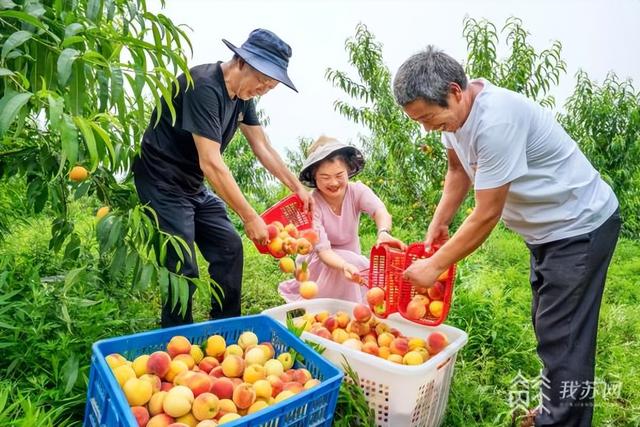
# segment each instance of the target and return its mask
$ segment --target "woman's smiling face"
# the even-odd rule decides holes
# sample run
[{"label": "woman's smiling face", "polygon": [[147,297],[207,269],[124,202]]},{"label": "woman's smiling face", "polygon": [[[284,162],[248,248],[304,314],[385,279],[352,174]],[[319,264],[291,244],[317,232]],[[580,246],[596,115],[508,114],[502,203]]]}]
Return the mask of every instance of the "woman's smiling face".
[{"label": "woman's smiling face", "polygon": [[327,198],[332,199],[336,199],[343,196],[347,188],[349,176],[347,166],[344,160],[340,158],[335,158],[323,161],[322,161],[316,170],[314,176],[317,189]]}]

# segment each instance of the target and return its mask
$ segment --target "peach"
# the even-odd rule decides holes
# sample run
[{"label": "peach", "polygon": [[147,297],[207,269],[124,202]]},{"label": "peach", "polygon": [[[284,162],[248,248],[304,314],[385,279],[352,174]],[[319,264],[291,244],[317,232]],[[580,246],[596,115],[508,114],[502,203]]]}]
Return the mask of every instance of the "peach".
[{"label": "peach", "polygon": [[176,418],[175,427],[196,427],[199,422],[191,412],[180,417]]},{"label": "peach", "polygon": [[223,336],[217,335],[213,335],[208,338],[205,351],[208,356],[217,357],[223,355],[226,349],[226,342]]},{"label": "peach", "polygon": [[120,365],[113,369],[113,373],[117,381],[121,387],[131,378],[136,378],[136,374],[134,370],[131,366],[124,364],[126,365]]},{"label": "peach", "polygon": [[112,370],[119,366],[124,365],[128,362],[126,358],[123,356],[117,353],[113,353],[105,357],[105,359],[108,364]]},{"label": "peach", "polygon": [[204,373],[194,373],[186,379],[186,385],[193,393],[195,397],[196,397],[211,390],[214,380],[214,378]]},{"label": "peach", "polygon": [[348,332],[349,338],[354,338],[352,339],[360,340],[360,336],[357,334],[353,332]]},{"label": "peach", "polygon": [[122,387],[126,398],[130,406],[141,406],[146,404],[150,399],[152,395],[152,387],[150,383],[134,377],[127,380]]},{"label": "peach", "polygon": [[283,383],[292,382],[293,380],[292,370],[291,370],[284,372],[280,377],[280,378]]},{"label": "peach", "polygon": [[300,393],[304,390],[304,386],[298,382],[294,381],[290,382],[284,383],[283,388],[284,391],[290,391],[296,394]]},{"label": "peach", "polygon": [[368,342],[372,342],[377,344],[377,337],[375,333],[371,332],[361,338],[363,339],[362,340],[363,344]]},{"label": "peach", "polygon": [[131,408],[131,409],[139,427],[145,427],[147,424],[150,418],[148,410],[143,406],[135,406]]},{"label": "peach", "polygon": [[271,239],[267,246],[269,252],[272,256],[276,258],[280,258],[284,256],[285,254],[284,250],[283,245],[284,242],[282,238],[278,236],[274,237],[276,238]]},{"label": "peach", "polygon": [[168,373],[170,367],[171,361],[169,354],[163,351],[157,351],[151,354],[147,362],[147,373],[158,375],[161,379]]},{"label": "peach", "polygon": [[240,357],[244,357],[245,352],[240,346],[236,344],[231,344],[233,345],[228,346],[224,354],[223,359],[229,356],[230,355],[235,355]]},{"label": "peach", "polygon": [[247,366],[255,364],[264,365],[267,359],[265,352],[261,347],[255,347],[246,352],[244,359]]},{"label": "peach", "polygon": [[401,364],[403,364],[403,356],[396,354],[392,354],[386,359],[394,363]]},{"label": "peach", "polygon": [[246,413],[251,414],[265,408],[269,406],[270,405],[266,402],[261,400],[262,401],[257,401],[249,407],[248,411]]},{"label": "peach", "polygon": [[412,300],[407,304],[406,309],[406,316],[410,319],[416,320],[423,318],[426,314],[426,309],[425,305],[420,302],[416,300]]},{"label": "peach", "polygon": [[449,278],[449,267],[448,269],[444,271],[438,276],[437,280],[442,282],[446,282]]},{"label": "peach", "polygon": [[278,403],[295,395],[295,394],[297,394],[290,390],[284,390],[278,394],[275,398],[275,403]]},{"label": "peach", "polygon": [[373,287],[367,291],[366,296],[367,301],[369,305],[374,306],[378,305],[384,302],[385,297],[385,293],[383,289],[379,287]]},{"label": "peach", "polygon": [[216,421],[212,420],[202,420],[204,421],[200,421],[196,426],[197,427],[217,427],[218,425],[218,423]]},{"label": "peach", "polygon": [[345,341],[341,344],[347,347],[358,351],[362,350],[362,342],[358,339],[350,338]]},{"label": "peach", "polygon": [[324,327],[330,332],[333,332],[337,327],[338,329],[338,323],[336,317],[332,315],[327,318],[324,323]]},{"label": "peach", "polygon": [[180,355],[176,355],[173,359],[175,361],[180,361],[186,364],[188,368],[190,370],[192,370],[193,369],[196,363],[192,356],[189,354],[178,354]]},{"label": "peach", "polygon": [[390,328],[389,331],[395,338],[401,337],[402,334],[401,333],[398,329],[394,328]]},{"label": "peach", "polygon": [[315,230],[311,229],[307,229],[300,232],[300,237],[304,238],[313,246],[315,246],[319,241],[319,236],[317,232]]},{"label": "peach", "polygon": [[377,305],[373,307],[373,312],[374,312],[376,316],[380,316],[381,317],[386,315],[386,303],[382,302],[384,303]]},{"label": "peach", "polygon": [[155,375],[147,374],[143,374],[139,379],[150,383],[152,387],[152,393],[156,393],[156,392],[160,391],[162,383],[159,377]]},{"label": "peach", "polygon": [[302,298],[306,299],[310,299],[315,298],[318,292],[318,287],[316,283],[308,280],[301,283],[299,289],[299,293]]},{"label": "peach", "polygon": [[185,363],[181,361],[171,361],[168,372],[164,376],[165,379],[170,382],[174,382],[177,375],[183,372],[187,372],[189,369]]},{"label": "peach", "polygon": [[403,364],[408,365],[419,365],[423,363],[424,363],[424,361],[423,357],[419,352],[415,351],[408,351],[403,357]]},{"label": "peach", "polygon": [[258,338],[256,334],[250,331],[246,331],[242,333],[238,339],[238,345],[244,350],[250,345],[258,345]]},{"label": "peach", "polygon": [[350,320],[350,316],[346,312],[342,311],[338,311],[335,315],[338,325],[339,328],[346,328]]},{"label": "peach", "polygon": [[310,253],[312,251],[313,247],[309,241],[305,238],[298,238],[297,241],[297,253],[301,255],[306,255]]},{"label": "peach", "polygon": [[425,306],[428,306],[430,302],[430,300],[427,296],[419,294],[416,294],[412,299],[412,301],[416,301],[420,303]]},{"label": "peach", "polygon": [[293,380],[300,383],[300,384],[304,384],[311,379],[312,379],[312,375],[311,374],[307,369],[302,368],[294,371],[293,376]]},{"label": "peach", "polygon": [[294,274],[295,279],[299,282],[304,282],[308,280],[310,276],[308,268],[308,264],[305,260],[301,265],[300,267],[296,267]]},{"label": "peach", "polygon": [[428,359],[429,361],[430,355],[427,349],[425,348],[420,347],[412,351],[418,352],[423,357],[423,361],[425,361],[425,363]]},{"label": "peach", "polygon": [[449,344],[447,336],[441,332],[437,331],[433,331],[427,338],[427,349],[431,355],[435,355],[441,351]]},{"label": "peach", "polygon": [[284,231],[284,225],[279,221],[274,221],[269,224],[273,225],[277,229],[278,233],[282,231]]},{"label": "peach", "polygon": [[[288,236],[283,239],[283,244],[282,244],[284,252],[289,255],[293,255],[297,254],[298,244],[297,239]],[[295,265],[291,259],[291,264],[290,264],[292,268],[289,272],[293,272]]]},{"label": "peach", "polygon": [[282,364],[279,360],[275,359],[270,359],[264,365],[266,373],[267,376],[272,375],[279,376],[284,372],[284,368]]},{"label": "peach", "polygon": [[266,378],[266,371],[263,365],[254,364],[248,366],[244,371],[243,378],[244,382],[252,384],[259,380]]},{"label": "peach", "polygon": [[201,347],[198,345],[196,345],[195,344],[191,346],[191,349],[189,353],[192,358],[193,359],[195,364],[199,364],[202,360],[204,358],[204,354]]},{"label": "peach", "polygon": [[277,360],[279,360],[283,366],[284,370],[288,370],[289,369],[293,366],[294,362],[294,361],[290,353],[286,352],[282,352],[278,357]]},{"label": "peach", "polygon": [[229,398],[230,399],[224,398],[226,399],[221,399],[219,402],[219,407],[220,411],[223,415],[227,413],[237,413],[237,408],[234,402]]},{"label": "peach", "polygon": [[379,356],[379,349],[378,345],[374,342],[367,342],[363,344],[362,349],[363,352],[370,354],[374,356]]},{"label": "peach", "polygon": [[423,347],[421,348],[426,348],[426,343],[424,339],[414,337],[409,339],[408,346],[409,344],[409,350],[412,351],[418,348]]},{"label": "peach", "polygon": [[434,300],[429,305],[429,310],[432,316],[436,318],[440,318],[442,315],[444,306],[442,301]]},{"label": "peach", "polygon": [[379,347],[379,352],[378,356],[384,359],[388,359],[388,358],[391,354],[389,347]]},{"label": "peach", "polygon": [[193,403],[192,408],[192,412],[194,416],[197,420],[201,420],[212,419],[216,416],[219,410],[219,400],[217,396],[211,393],[203,393],[196,397]]},{"label": "peach", "polygon": [[234,389],[233,397],[233,401],[238,409],[247,409],[255,402],[256,398],[256,394],[254,389],[252,385],[247,383],[242,383]]},{"label": "peach", "polygon": [[395,338],[391,343],[389,347],[392,354],[397,354],[395,355],[403,356],[408,352],[409,348],[407,339],[403,338]]},{"label": "peach", "polygon": [[178,419],[176,419],[173,423],[169,424],[169,426],[167,427],[191,427],[190,425],[182,422],[178,422]]},{"label": "peach", "polygon": [[343,329],[341,328],[336,328],[332,333],[332,340],[340,344],[347,340],[349,337],[348,333]]},{"label": "peach", "polygon": [[295,264],[294,260],[288,257],[284,257],[282,258],[281,258],[278,264],[279,269],[284,273],[291,274],[293,274],[295,270]]},{"label": "peach", "polygon": [[231,399],[233,395],[233,391],[234,387],[233,382],[229,379],[225,377],[215,379],[211,388],[211,393],[215,394],[219,399]]},{"label": "peach", "polygon": [[175,418],[188,414],[191,410],[192,405],[194,398],[192,391],[188,388],[184,386],[176,386],[170,390],[165,397],[163,403],[164,412],[168,415]]},{"label": "peach", "polygon": [[439,282],[436,282],[432,287],[428,288],[427,293],[429,297],[433,300],[442,300],[444,296],[444,291],[445,289],[443,283]]},{"label": "peach", "polygon": [[153,394],[151,398],[148,403],[148,410],[151,416],[154,416],[158,414],[163,413],[163,403],[167,393],[166,391],[161,391]]},{"label": "peach", "polygon": [[321,381],[317,379],[311,379],[304,384],[304,389],[309,389],[321,383]]},{"label": "peach", "polygon": [[326,310],[325,310],[318,312],[315,316],[315,320],[320,323],[324,323],[324,322],[330,315],[330,313]]},{"label": "peach", "polygon": [[323,338],[330,340],[332,339],[332,333],[326,328],[321,326],[314,331],[311,332],[314,333],[314,334]]},{"label": "peach", "polygon": [[146,426],[147,427],[167,427],[175,421],[174,418],[173,418],[168,415],[164,413],[162,413],[154,416],[150,419]]},{"label": "peach", "polygon": [[374,329],[377,336],[381,335],[382,333],[390,331],[389,330],[389,326],[385,323],[381,322],[377,324]]},{"label": "peach", "polygon": [[275,354],[275,350],[273,346],[270,342],[263,342],[258,345],[258,347],[262,349],[264,351],[265,355],[265,360],[269,360],[274,358]]},{"label": "peach", "polygon": [[209,356],[205,356],[198,364],[198,366],[202,372],[210,373],[213,368],[218,367],[220,363],[219,362],[216,358]]},{"label": "peach", "polygon": [[346,331],[352,333],[354,333],[361,337],[367,335],[371,330],[371,329],[368,323],[352,320],[347,326]]},{"label": "peach", "polygon": [[353,316],[356,321],[361,322],[367,322],[371,319],[372,313],[368,306],[361,304],[359,304],[354,307],[353,312]]},{"label": "peach", "polygon": [[267,379],[261,379],[254,382],[253,385],[255,391],[257,399],[261,397],[268,399],[272,396],[272,385]]},{"label": "peach", "polygon": [[228,355],[223,361],[221,365],[224,375],[231,378],[236,377],[241,377],[244,371],[245,365],[244,360],[240,357],[236,355]]},{"label": "peach", "polygon": [[169,391],[174,386],[173,384],[169,382],[164,382],[164,380],[161,384],[161,391]]},{"label": "peach", "polygon": [[234,413],[228,413],[224,415],[218,420],[218,425],[222,425],[236,420],[241,418],[240,414]]},{"label": "peach", "polygon": [[269,224],[268,226],[267,224],[267,229],[269,236],[269,240],[271,240],[278,236],[279,232],[278,228],[273,224]]},{"label": "peach", "polygon": [[146,354],[137,357],[133,362],[131,367],[132,367],[137,377],[141,377],[143,375],[148,373],[147,370],[147,363],[150,356]]},{"label": "peach", "polygon": [[191,343],[186,337],[182,336],[173,336],[167,346],[167,352],[172,359],[179,354],[189,354],[191,347]]},{"label": "peach", "polygon": [[271,397],[275,397],[278,394],[283,390],[284,382],[277,376],[273,375],[269,375],[266,379],[270,384],[272,388],[272,392]]},{"label": "peach", "polygon": [[281,230],[278,235],[278,237],[284,241],[285,239],[290,237],[288,233],[284,230]]},{"label": "peach", "polygon": [[222,367],[223,366],[218,366],[214,368],[209,372],[210,377],[211,376],[217,378],[224,377],[224,373]]},{"label": "peach", "polygon": [[293,238],[298,238],[299,236],[299,231],[296,226],[292,223],[288,223],[284,228],[285,231]]}]

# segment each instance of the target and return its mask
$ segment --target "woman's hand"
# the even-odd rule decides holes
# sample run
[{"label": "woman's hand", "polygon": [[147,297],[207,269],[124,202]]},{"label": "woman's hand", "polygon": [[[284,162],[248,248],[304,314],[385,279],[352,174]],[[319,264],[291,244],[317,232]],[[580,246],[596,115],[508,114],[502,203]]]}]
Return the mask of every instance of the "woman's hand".
[{"label": "woman's hand", "polygon": [[356,283],[360,284],[362,279],[361,277],[360,270],[355,266],[349,263],[345,262],[342,268],[343,272],[343,273],[347,279]]},{"label": "woman's hand", "polygon": [[394,237],[386,231],[383,231],[378,234],[377,242],[376,240],[376,246],[383,244],[385,244],[391,247],[395,247],[396,248],[404,251],[407,245],[400,240]]}]

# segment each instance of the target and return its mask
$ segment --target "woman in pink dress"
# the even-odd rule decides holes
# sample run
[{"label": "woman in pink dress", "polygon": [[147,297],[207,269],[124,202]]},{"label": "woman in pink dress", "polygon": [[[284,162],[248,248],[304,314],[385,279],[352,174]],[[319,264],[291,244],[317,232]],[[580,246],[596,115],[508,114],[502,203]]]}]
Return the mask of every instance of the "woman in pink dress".
[{"label": "woman in pink dress", "polygon": [[[310,255],[296,257],[296,263],[299,267],[305,261],[308,265],[309,279],[318,284],[318,298],[334,298],[358,302],[363,302],[367,288],[359,285],[361,271],[369,267],[369,260],[362,255],[358,233],[360,214],[364,212],[374,218],[378,231],[377,245],[383,243],[404,249],[404,244],[390,234],[392,219],[383,203],[370,188],[360,182],[349,182],[349,178],[358,174],[364,166],[364,159],[359,150],[331,138],[321,137],[309,148],[309,155],[304,162],[299,176],[302,183],[315,189],[312,194],[315,201],[313,217],[314,228],[320,238]],[[298,280],[293,279],[280,283],[279,290],[281,296],[288,302],[300,300]]]}]

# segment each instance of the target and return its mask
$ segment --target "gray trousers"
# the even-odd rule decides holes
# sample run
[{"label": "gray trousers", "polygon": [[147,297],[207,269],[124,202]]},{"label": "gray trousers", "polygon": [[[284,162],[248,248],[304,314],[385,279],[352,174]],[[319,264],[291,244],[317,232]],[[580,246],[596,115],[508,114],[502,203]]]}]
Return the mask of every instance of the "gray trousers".
[{"label": "gray trousers", "polygon": [[617,242],[621,223],[618,210],[598,228],[585,234],[539,245],[528,245],[531,254],[532,320],[538,344],[537,351],[543,363],[541,382],[541,406],[534,426],[591,427],[593,403],[595,359],[598,318],[607,270]]}]

